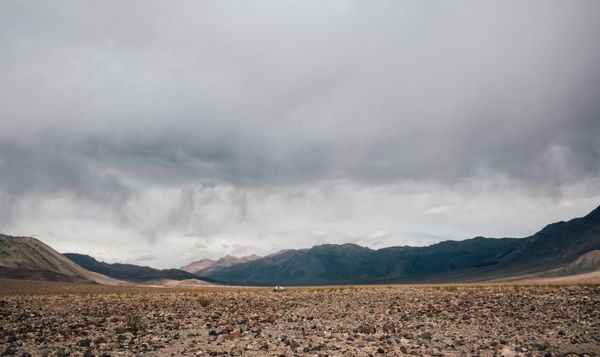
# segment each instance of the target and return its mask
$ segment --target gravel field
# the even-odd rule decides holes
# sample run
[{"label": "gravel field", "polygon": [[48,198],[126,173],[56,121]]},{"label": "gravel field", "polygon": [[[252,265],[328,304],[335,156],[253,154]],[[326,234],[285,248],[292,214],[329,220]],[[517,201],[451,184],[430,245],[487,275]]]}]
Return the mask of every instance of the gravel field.
[{"label": "gravel field", "polygon": [[600,288],[580,286],[562,287],[464,287],[458,286],[436,287],[397,287],[298,288],[276,293],[266,289],[221,289],[178,292],[161,291],[124,293],[25,295],[0,296],[0,354],[23,356],[116,356],[120,355],[161,356],[198,355],[209,356],[406,356],[597,356],[600,352]]}]

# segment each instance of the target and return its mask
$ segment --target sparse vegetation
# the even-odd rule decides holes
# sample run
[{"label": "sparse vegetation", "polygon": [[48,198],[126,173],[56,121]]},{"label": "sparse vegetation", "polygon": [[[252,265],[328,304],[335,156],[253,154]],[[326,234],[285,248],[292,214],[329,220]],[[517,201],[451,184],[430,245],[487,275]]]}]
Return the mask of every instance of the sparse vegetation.
[{"label": "sparse vegetation", "polygon": [[200,305],[204,308],[210,305],[211,301],[210,299],[204,296],[198,296],[197,300]]},{"label": "sparse vegetation", "polygon": [[0,327],[0,353],[18,342],[18,355],[42,355],[60,345],[62,354],[81,355],[86,347],[93,355],[101,355],[106,351],[116,351],[123,355],[193,355],[197,353],[224,355],[233,350],[243,351],[250,356],[275,355],[312,355],[316,346],[319,350],[314,354],[345,355],[411,355],[486,356],[499,355],[502,350],[509,356],[546,354],[560,356],[600,354],[599,314],[600,292],[597,287],[520,285],[516,294],[512,283],[501,285],[476,285],[354,286],[292,287],[284,294],[275,295],[267,288],[222,288],[195,290],[154,289],[126,290],[116,286],[113,293],[101,293],[98,289],[87,293],[60,293],[33,296],[3,294],[0,298]]},{"label": "sparse vegetation", "polygon": [[141,316],[137,314],[130,314],[126,316],[126,324],[127,328],[131,333],[136,334],[144,330],[144,328]]}]

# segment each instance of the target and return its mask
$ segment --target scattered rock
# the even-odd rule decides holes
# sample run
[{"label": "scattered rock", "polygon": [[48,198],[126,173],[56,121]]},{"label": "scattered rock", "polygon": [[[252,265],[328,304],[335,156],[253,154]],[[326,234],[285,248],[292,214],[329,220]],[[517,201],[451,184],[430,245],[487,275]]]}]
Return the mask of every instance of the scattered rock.
[{"label": "scattered rock", "polygon": [[90,338],[84,338],[86,339],[82,339],[77,342],[77,346],[82,347],[89,347],[91,345],[92,341]]},{"label": "scattered rock", "polygon": [[[156,293],[124,294],[17,296],[0,296],[0,351],[3,355],[32,356],[104,356],[131,355],[274,356],[315,355],[320,357],[341,355],[372,356],[382,355],[481,356],[521,357],[526,356],[596,356],[600,354],[600,329],[598,309],[600,305],[600,289],[593,287],[498,287],[445,289],[399,286],[393,287],[291,289],[284,294],[232,289],[214,290],[209,308],[199,308],[195,292],[177,292],[162,290]],[[128,315],[139,316],[146,328],[135,333],[124,327]]]},{"label": "scattered rock", "polygon": [[504,347],[503,347],[500,353],[500,356],[503,357],[516,357],[517,355],[517,353],[514,348],[513,348],[506,346]]},{"label": "scattered rock", "polygon": [[547,349],[551,346],[549,341],[545,340],[542,340],[542,341],[535,343],[534,346],[537,350],[542,351],[548,350]]},{"label": "scattered rock", "polygon": [[430,339],[428,340],[432,339],[432,335],[431,332],[427,331],[422,333],[417,337],[424,339]]},{"label": "scattered rock", "polygon": [[8,346],[2,353],[1,355],[4,356],[12,356],[16,354],[18,350],[17,349],[16,347],[12,346]]},{"label": "scattered rock", "polygon": [[103,337],[99,337],[97,338],[93,341],[96,345],[103,344],[107,343],[107,340]]},{"label": "scattered rock", "polygon": [[366,324],[361,324],[359,328],[359,330],[361,333],[368,334],[373,334],[376,332],[376,328],[373,326]]}]

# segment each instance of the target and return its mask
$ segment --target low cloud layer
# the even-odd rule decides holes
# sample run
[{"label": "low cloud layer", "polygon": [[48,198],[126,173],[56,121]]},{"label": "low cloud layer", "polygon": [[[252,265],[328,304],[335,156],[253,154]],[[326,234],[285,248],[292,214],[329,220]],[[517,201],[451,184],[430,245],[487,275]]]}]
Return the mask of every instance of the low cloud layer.
[{"label": "low cloud layer", "polygon": [[583,214],[600,203],[600,47],[598,43],[600,4],[594,0],[571,3],[540,1],[527,2],[427,4],[420,2],[285,1],[237,2],[89,2],[61,1],[50,4],[7,0],[0,4],[0,232],[35,235],[62,250],[89,253],[99,258],[173,267],[189,260],[228,254],[266,254],[280,249],[350,241],[375,247],[410,244],[423,245],[449,238],[460,239],[476,235],[515,236],[531,234],[546,223]]}]

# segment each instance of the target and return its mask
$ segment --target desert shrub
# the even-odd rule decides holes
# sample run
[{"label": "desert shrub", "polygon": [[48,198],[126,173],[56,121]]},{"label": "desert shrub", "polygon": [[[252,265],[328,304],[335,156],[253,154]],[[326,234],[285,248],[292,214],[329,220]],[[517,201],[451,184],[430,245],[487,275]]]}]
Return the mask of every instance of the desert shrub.
[{"label": "desert shrub", "polygon": [[207,298],[203,296],[199,296],[197,299],[198,303],[203,307],[207,307],[211,303],[210,299]]},{"label": "desert shrub", "polygon": [[126,316],[126,323],[127,329],[131,332],[135,334],[139,331],[141,331],[144,329],[141,317],[138,315],[134,314],[130,314]]}]

